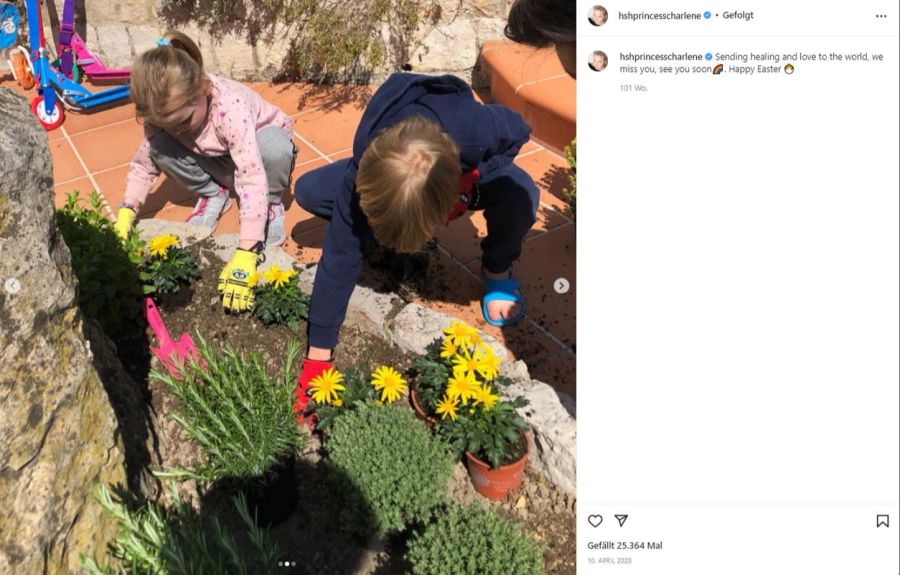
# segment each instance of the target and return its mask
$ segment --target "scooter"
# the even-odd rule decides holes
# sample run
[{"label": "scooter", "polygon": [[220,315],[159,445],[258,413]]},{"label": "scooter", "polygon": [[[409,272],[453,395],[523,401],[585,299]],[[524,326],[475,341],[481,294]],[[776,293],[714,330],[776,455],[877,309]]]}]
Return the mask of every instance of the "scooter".
[{"label": "scooter", "polygon": [[[130,85],[118,86],[94,93],[68,77],[51,64],[50,55],[45,39],[39,0],[25,0],[25,13],[29,23],[29,49],[28,68],[37,86],[38,96],[32,100],[31,107],[42,126],[48,131],[58,128],[63,123],[65,116],[63,107],[81,111],[128,99],[130,94]],[[20,50],[11,54],[10,64],[18,81],[18,70],[23,68]],[[74,56],[78,51],[67,50],[66,58],[73,57],[73,67],[78,64]],[[72,36],[66,39],[70,41],[75,38],[74,28],[70,25],[66,29],[71,29]],[[74,17],[74,5],[70,14]]]},{"label": "scooter", "polygon": [[83,40],[75,30],[74,23],[75,0],[64,0],[63,15],[60,25],[59,39],[57,45],[59,57],[53,64],[63,75],[76,82],[80,81],[82,73],[92,80],[126,80],[130,78],[130,70],[126,68],[107,68],[100,59],[89,50]]}]

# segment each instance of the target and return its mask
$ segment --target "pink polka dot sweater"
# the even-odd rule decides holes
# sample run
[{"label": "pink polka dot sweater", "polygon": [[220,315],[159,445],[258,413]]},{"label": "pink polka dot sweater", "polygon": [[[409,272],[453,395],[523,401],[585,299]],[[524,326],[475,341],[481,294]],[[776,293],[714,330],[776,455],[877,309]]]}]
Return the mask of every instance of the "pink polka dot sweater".
[{"label": "pink polka dot sweater", "polygon": [[[267,102],[250,88],[238,82],[212,75],[206,75],[212,83],[212,95],[206,120],[198,135],[192,139],[178,138],[180,143],[197,154],[210,157],[230,155],[235,165],[234,184],[240,207],[240,240],[263,241],[268,209],[268,184],[256,139],[257,131],[273,124],[292,136],[292,120],[280,110]],[[149,140],[160,130],[154,126],[145,125],[144,138],[131,163],[131,168],[126,178],[125,200],[140,208],[161,172],[151,159]]]}]

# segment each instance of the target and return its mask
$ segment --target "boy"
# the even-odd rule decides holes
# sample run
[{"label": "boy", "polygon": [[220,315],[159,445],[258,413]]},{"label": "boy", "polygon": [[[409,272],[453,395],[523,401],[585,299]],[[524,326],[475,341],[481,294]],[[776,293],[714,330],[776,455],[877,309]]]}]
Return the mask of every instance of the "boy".
[{"label": "boy", "polygon": [[540,194],[531,177],[512,162],[532,132],[518,114],[500,105],[479,105],[467,83],[452,76],[432,77],[400,73],[392,75],[376,92],[363,115],[354,139],[353,156],[305,174],[296,182],[295,193],[299,206],[330,221],[314,283],[309,318],[309,349],[298,382],[296,411],[304,410],[307,402],[306,388],[312,379],[332,365],[332,354],[353,288],[358,278],[367,241],[373,239],[386,248],[408,253],[420,249],[440,227],[469,210],[483,210],[489,232],[481,244],[486,293],[481,306],[487,323],[506,326],[519,320],[524,312],[518,281],[512,277],[512,262],[519,258],[523,238],[534,223]]}]

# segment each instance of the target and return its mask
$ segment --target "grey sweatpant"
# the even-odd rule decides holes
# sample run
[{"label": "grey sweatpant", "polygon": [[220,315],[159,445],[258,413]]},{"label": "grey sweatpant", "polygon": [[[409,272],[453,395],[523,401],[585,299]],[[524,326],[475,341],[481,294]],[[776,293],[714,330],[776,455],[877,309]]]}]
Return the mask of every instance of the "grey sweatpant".
[{"label": "grey sweatpant", "polygon": [[[235,166],[230,155],[216,156],[202,156],[188,149],[172,136],[165,132],[161,131],[150,140],[150,158],[163,173],[179,182],[191,191],[201,196],[215,195],[221,186],[233,191]],[[291,174],[293,170],[296,150],[291,138],[281,129],[276,126],[267,126],[257,131],[257,140],[262,161],[268,181],[269,204],[280,204],[284,193],[290,186]]]}]

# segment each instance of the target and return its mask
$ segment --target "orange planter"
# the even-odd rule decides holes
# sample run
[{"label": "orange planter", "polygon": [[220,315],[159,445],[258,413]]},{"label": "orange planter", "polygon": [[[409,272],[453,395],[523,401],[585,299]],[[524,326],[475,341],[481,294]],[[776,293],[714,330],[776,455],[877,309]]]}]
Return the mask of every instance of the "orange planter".
[{"label": "orange planter", "polygon": [[491,468],[489,464],[479,459],[470,452],[466,451],[470,478],[476,491],[491,500],[502,500],[509,491],[520,486],[523,482],[525,466],[527,462],[530,448],[527,435],[525,436],[526,452],[519,460],[495,469]]},{"label": "orange planter", "polygon": [[429,428],[433,427],[437,422],[437,420],[426,413],[422,407],[418,404],[416,392],[414,389],[410,389],[409,398],[414,410],[420,419],[424,420]]}]

